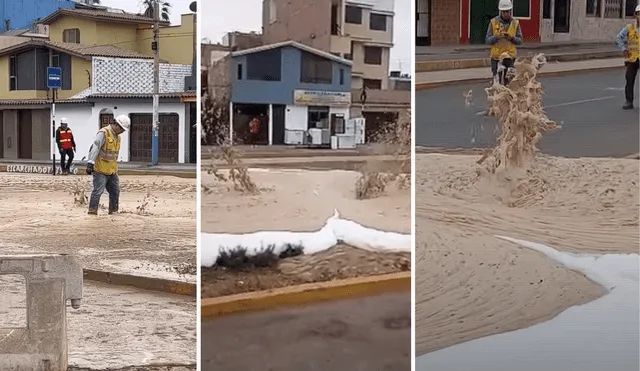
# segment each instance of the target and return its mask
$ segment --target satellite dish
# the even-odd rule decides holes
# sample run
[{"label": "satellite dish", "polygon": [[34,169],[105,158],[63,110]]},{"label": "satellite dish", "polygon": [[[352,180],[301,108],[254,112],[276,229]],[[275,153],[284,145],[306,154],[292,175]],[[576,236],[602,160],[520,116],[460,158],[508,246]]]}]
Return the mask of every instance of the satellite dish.
[{"label": "satellite dish", "polygon": [[197,3],[198,2],[194,1],[189,5],[189,9],[193,12],[195,13],[197,9]]}]

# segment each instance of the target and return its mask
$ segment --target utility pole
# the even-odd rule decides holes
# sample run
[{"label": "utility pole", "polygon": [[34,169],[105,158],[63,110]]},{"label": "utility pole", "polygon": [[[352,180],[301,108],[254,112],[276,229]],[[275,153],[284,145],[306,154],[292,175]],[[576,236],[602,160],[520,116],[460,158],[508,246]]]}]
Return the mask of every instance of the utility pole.
[{"label": "utility pole", "polygon": [[154,55],[153,87],[153,94],[152,137],[152,166],[156,166],[158,163],[158,147],[159,145],[158,141],[159,127],[159,36],[159,27],[160,11],[159,0],[154,0],[154,24],[152,48]]}]

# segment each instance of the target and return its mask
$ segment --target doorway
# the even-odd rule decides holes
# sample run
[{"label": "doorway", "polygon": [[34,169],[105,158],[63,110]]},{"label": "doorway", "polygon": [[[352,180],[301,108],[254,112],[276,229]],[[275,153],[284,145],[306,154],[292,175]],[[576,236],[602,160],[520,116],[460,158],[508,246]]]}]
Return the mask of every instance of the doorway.
[{"label": "doorway", "polygon": [[469,42],[472,44],[484,44],[488,27],[492,18],[498,15],[498,0],[475,0],[469,2],[470,10],[470,35]]},{"label": "doorway", "polygon": [[554,33],[570,33],[570,0],[555,0],[554,7]]},{"label": "doorway", "polygon": [[416,0],[416,46],[427,46],[431,45],[430,29],[431,23],[431,6],[432,0]]},{"label": "doorway", "polygon": [[272,107],[273,118],[272,119],[273,129],[272,136],[272,141],[274,145],[285,145],[285,113],[286,105],[275,105],[275,103]]},{"label": "doorway", "polygon": [[32,159],[32,123],[31,110],[18,110],[18,159]]}]

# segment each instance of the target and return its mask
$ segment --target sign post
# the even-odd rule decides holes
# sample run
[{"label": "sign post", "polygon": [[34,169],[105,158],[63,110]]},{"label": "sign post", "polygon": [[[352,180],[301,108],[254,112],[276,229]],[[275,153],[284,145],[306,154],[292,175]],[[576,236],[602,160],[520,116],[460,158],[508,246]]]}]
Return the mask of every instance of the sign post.
[{"label": "sign post", "polygon": [[55,122],[55,103],[57,91],[59,89],[62,87],[62,73],[61,68],[57,67],[47,67],[47,88],[50,89],[52,96],[51,121],[52,123],[52,146],[51,144],[52,151],[52,173],[55,177],[56,171],[56,160],[55,147],[56,149],[55,136],[56,131]]}]

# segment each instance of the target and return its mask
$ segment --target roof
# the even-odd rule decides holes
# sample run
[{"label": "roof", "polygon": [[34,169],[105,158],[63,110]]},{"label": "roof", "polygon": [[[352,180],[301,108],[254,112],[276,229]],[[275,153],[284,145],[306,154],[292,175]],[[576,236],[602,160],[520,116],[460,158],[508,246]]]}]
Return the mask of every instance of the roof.
[{"label": "roof", "polygon": [[0,50],[0,55],[5,55],[25,48],[38,47],[48,47],[57,51],[70,54],[83,58],[94,57],[92,56],[101,57],[127,58],[150,59],[154,57],[111,45],[91,45],[40,40],[30,40],[25,42],[8,47]]},{"label": "roof", "polygon": [[[34,98],[32,99],[0,99],[0,106],[12,105],[46,105],[51,104],[51,99]],[[87,103],[87,101],[83,99],[67,99],[65,100],[56,100],[56,104],[73,103]]]},{"label": "roof", "polygon": [[288,41],[280,42],[242,50],[230,53],[233,57],[247,55],[265,51],[275,49],[286,47],[292,47],[317,55],[324,58],[329,59],[334,61],[345,65],[352,66],[352,62],[343,58],[338,57],[330,53],[325,52],[321,50],[313,48],[304,44],[294,41],[290,40]]},{"label": "roof", "polygon": [[[52,24],[59,16],[73,16],[87,18],[99,21],[105,21],[121,23],[148,24],[154,24],[154,19],[137,14],[109,12],[110,11],[87,9],[66,9],[62,8],[37,22],[37,23],[48,24]],[[164,26],[170,25],[170,22],[161,20],[159,23]]]}]

